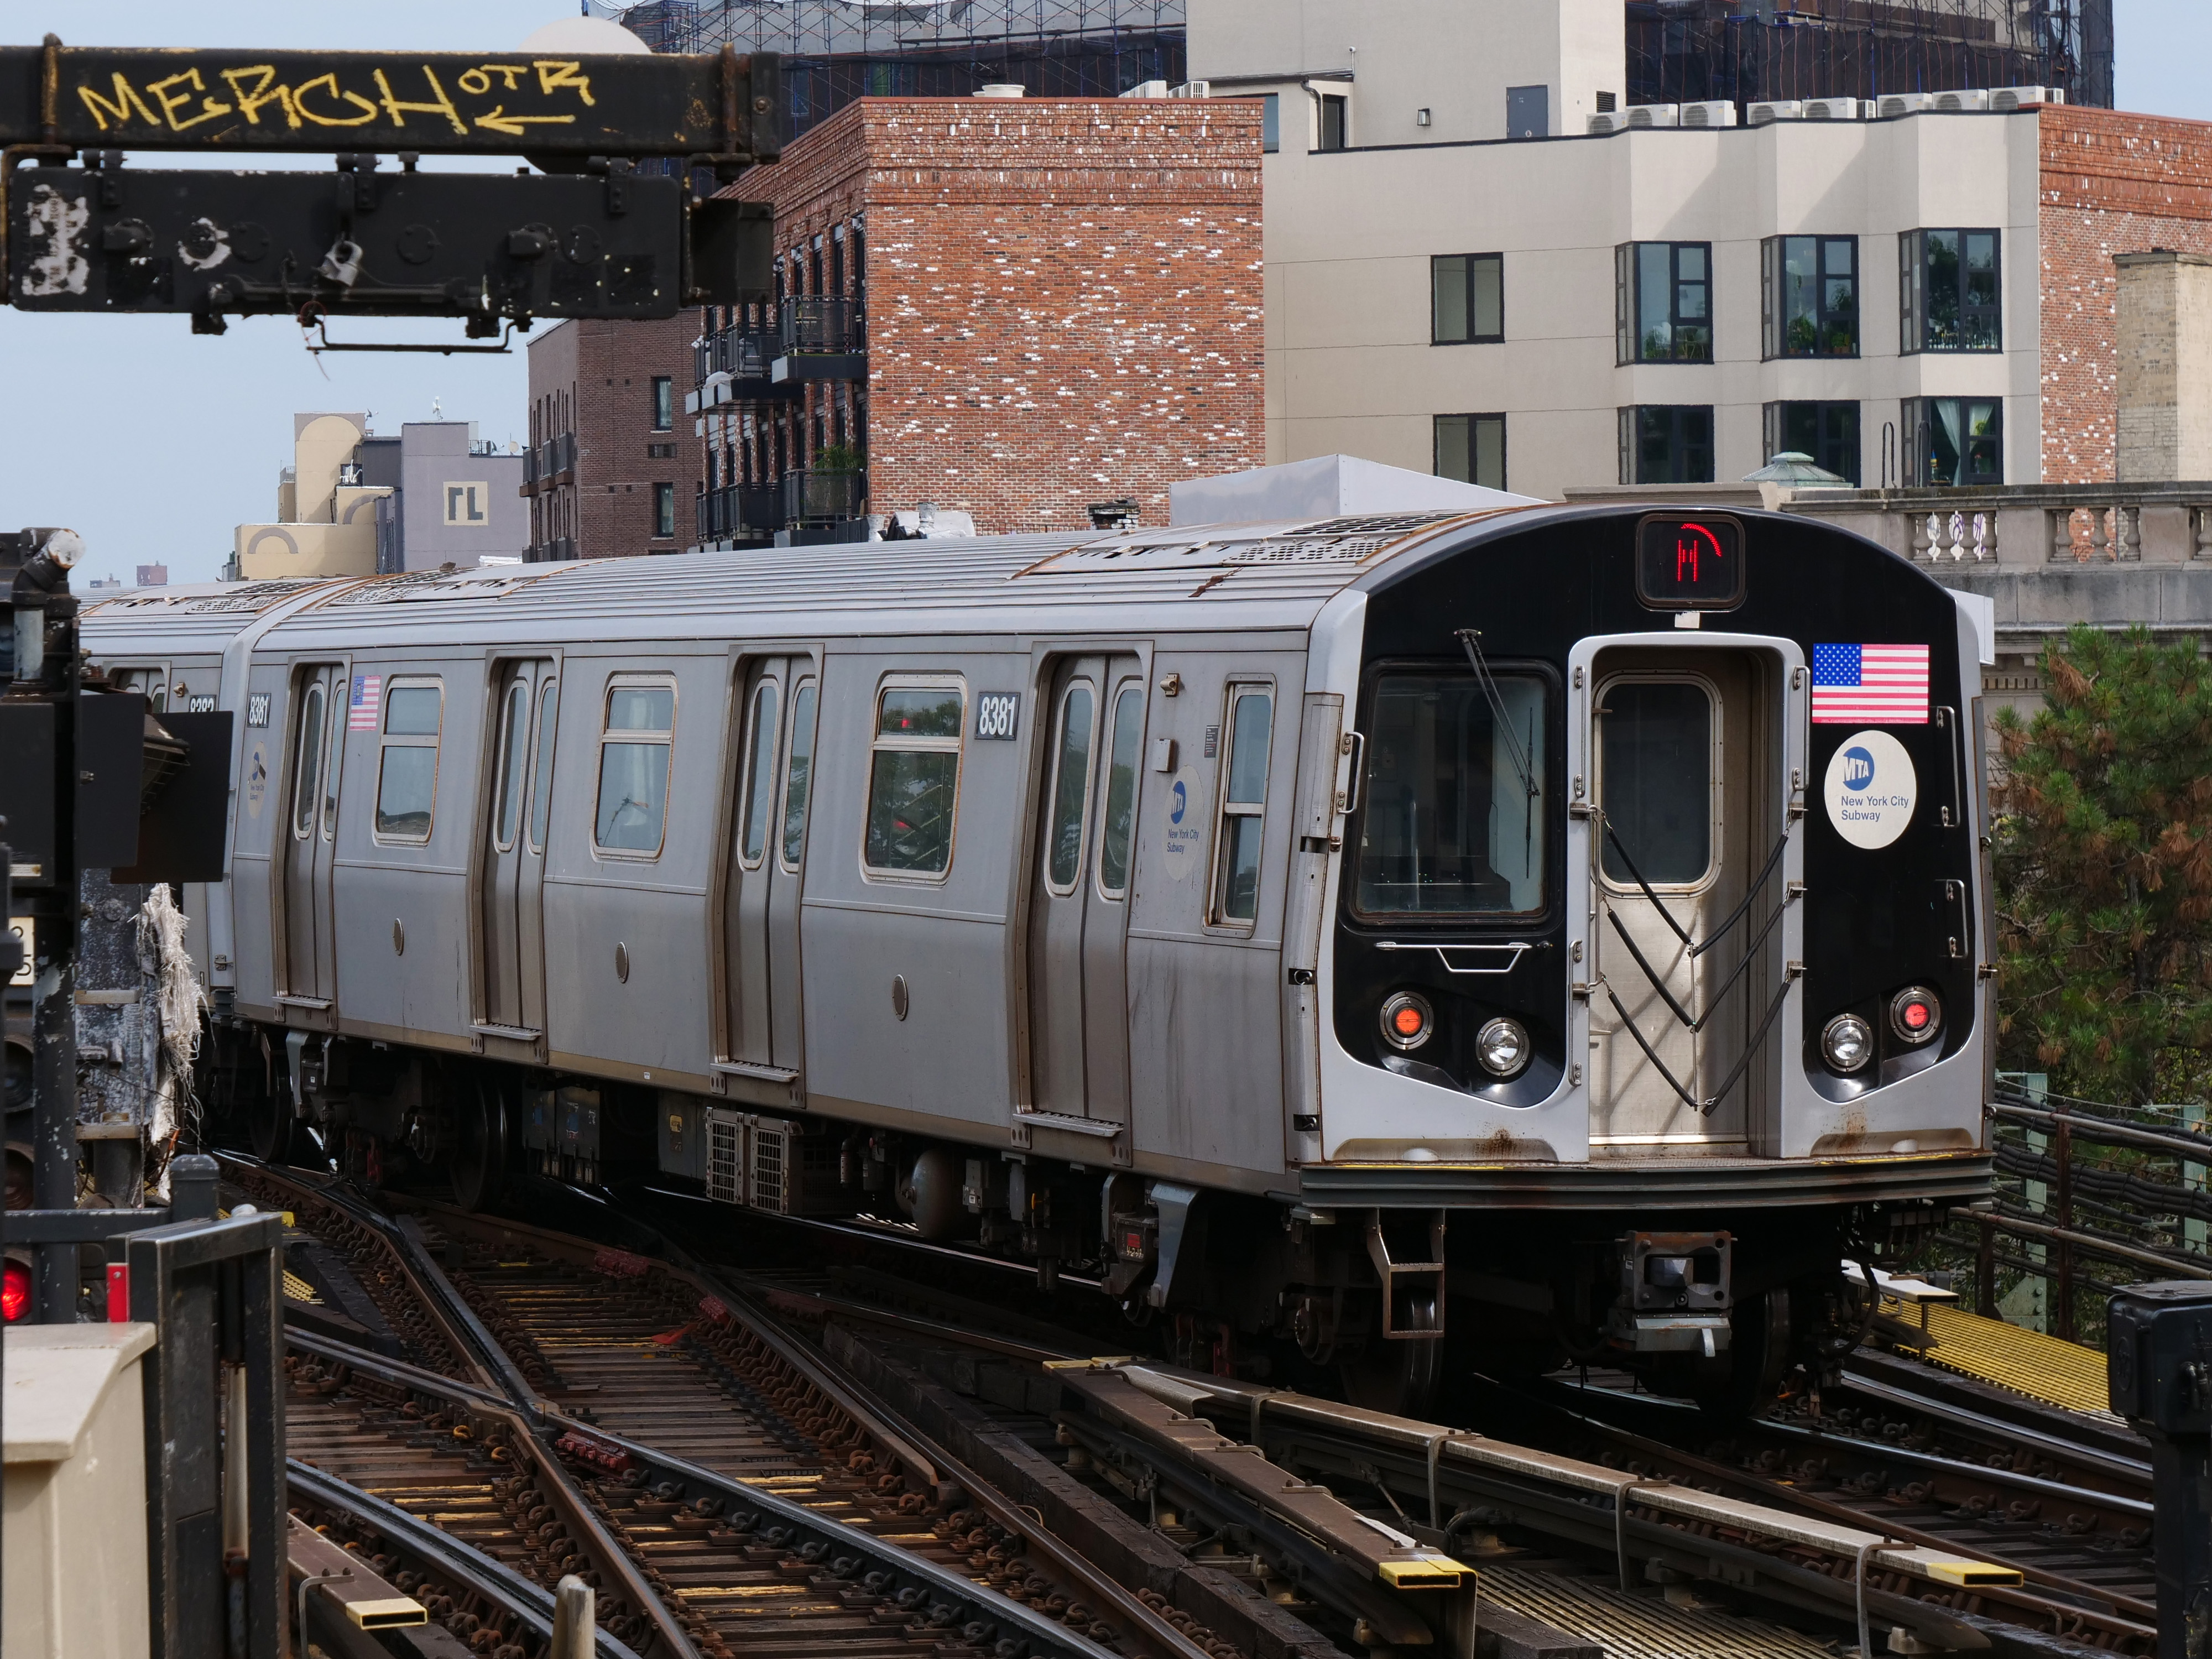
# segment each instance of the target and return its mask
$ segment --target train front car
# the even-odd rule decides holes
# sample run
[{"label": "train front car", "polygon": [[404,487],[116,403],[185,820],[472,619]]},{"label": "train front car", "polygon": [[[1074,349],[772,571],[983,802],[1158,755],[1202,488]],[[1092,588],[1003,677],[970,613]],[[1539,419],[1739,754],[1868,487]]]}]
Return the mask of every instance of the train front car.
[{"label": "train front car", "polygon": [[1317,620],[1313,657],[1352,714],[1341,841],[1316,941],[1316,1045],[1291,1119],[1303,1201],[1286,1235],[1289,1326],[1310,1358],[1352,1345],[1370,1386],[1407,1404],[1450,1372],[1585,1362],[1633,1367],[1663,1391],[1752,1409],[1852,1346],[1870,1310],[1845,1285],[1841,1263],[1893,1257],[1952,1206],[1988,1192],[1984,1115],[1990,1036],[1977,628],[1948,590],[1875,544],[1802,519],[1613,511],[1510,514],[1374,570]]}]

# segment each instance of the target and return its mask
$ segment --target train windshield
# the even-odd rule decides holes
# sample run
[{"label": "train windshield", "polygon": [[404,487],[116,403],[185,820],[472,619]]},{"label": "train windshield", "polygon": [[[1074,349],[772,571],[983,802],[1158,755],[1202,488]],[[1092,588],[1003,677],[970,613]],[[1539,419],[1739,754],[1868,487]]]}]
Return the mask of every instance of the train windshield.
[{"label": "train windshield", "polygon": [[1544,907],[1545,805],[1541,787],[1549,754],[1545,685],[1533,677],[1498,675],[1494,702],[1470,674],[1394,673],[1378,678],[1369,714],[1355,909],[1367,916],[1449,916],[1531,913]]}]

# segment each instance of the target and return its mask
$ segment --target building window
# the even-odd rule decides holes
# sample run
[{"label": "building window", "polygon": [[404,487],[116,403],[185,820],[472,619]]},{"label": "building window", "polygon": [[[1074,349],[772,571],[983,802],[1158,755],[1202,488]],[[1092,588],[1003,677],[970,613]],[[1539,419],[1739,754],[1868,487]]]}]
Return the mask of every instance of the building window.
[{"label": "building window", "polygon": [[656,857],[662,847],[670,776],[676,690],[673,681],[624,677],[610,681],[605,708],[595,819],[594,850],[604,855]]},{"label": "building window", "polygon": [[1785,452],[1804,454],[1822,468],[1858,485],[1861,481],[1859,404],[1855,401],[1789,401],[1768,403],[1764,409],[1764,454],[1767,461]]},{"label": "building window", "polygon": [[450,526],[483,526],[488,523],[489,486],[484,482],[444,483],[442,492],[444,524]]},{"label": "building window", "polygon": [[1905,353],[2002,350],[2000,233],[1994,229],[1923,229],[1903,233],[1900,237],[1901,350]]},{"label": "building window", "polygon": [[432,830],[442,699],[441,682],[436,681],[392,681],[384,693],[378,790],[374,820],[375,840],[418,844],[428,842]]},{"label": "building window", "polygon": [[1506,489],[1506,416],[1504,413],[1441,416],[1435,416],[1433,471],[1437,476],[1500,490]]},{"label": "building window", "polygon": [[1439,255],[1431,258],[1432,343],[1498,343],[1503,339],[1502,304],[1502,253]]},{"label": "building window", "polygon": [[1272,725],[1273,688],[1257,684],[1232,684],[1229,689],[1228,710],[1229,748],[1222,797],[1212,920],[1217,922],[1248,926],[1255,921]]},{"label": "building window", "polygon": [[[673,459],[676,455],[676,446],[672,443],[649,443],[647,447],[647,459]],[[713,457],[710,450],[708,459],[711,465]]]},{"label": "building window", "polygon": [[1860,354],[1856,295],[1857,238],[1790,236],[1766,239],[1762,245],[1764,348],[1765,357],[1854,357]]},{"label": "building window", "polygon": [[665,431],[672,429],[674,408],[672,377],[655,375],[651,381],[653,419],[653,430]]},{"label": "building window", "polygon": [[1619,413],[1620,482],[1624,484],[1709,483],[1714,480],[1713,411],[1710,405],[1644,405],[1622,408]]},{"label": "building window", "polygon": [[895,876],[942,876],[949,867],[955,830],[965,692],[957,683],[889,684],[879,695],[878,730],[872,747],[863,865],[870,872]]},{"label": "building window", "polygon": [[1709,362],[1712,361],[1711,247],[1708,243],[1626,243],[1616,249],[1616,313],[1618,361],[1621,362]]},{"label": "building window", "polygon": [[1271,92],[1262,97],[1261,147],[1264,153],[1278,153],[1280,146],[1280,95]]},{"label": "building window", "polygon": [[1992,487],[2003,483],[2002,398],[1911,398],[1903,401],[1906,487]]},{"label": "building window", "polygon": [[655,539],[671,539],[675,534],[675,485],[672,483],[664,482],[653,484],[653,535]]},{"label": "building window", "polygon": [[1341,151],[1347,148],[1348,98],[1341,95],[1321,94],[1319,98],[1317,149],[1323,151]]}]

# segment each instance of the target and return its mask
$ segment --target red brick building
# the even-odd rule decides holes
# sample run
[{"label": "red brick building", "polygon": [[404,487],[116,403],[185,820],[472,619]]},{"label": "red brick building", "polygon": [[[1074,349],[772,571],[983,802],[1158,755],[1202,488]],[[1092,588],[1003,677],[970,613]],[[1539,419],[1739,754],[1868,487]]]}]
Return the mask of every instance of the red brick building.
[{"label": "red brick building", "polygon": [[2043,480],[2047,483],[2104,482],[2114,477],[2117,400],[2116,316],[2118,282],[2114,255],[2156,249],[2212,255],[2212,124],[2088,108],[2049,106],[2040,110],[2039,216],[2042,279],[2041,319]]},{"label": "red brick building", "polygon": [[682,405],[690,386],[695,313],[657,321],[568,320],[537,336],[529,344],[530,445],[522,492],[531,503],[530,560],[617,556],[681,551],[692,539],[692,498],[700,467],[700,441]]},{"label": "red brick building", "polygon": [[775,205],[778,254],[775,304],[707,312],[694,366],[705,465],[699,476],[695,544],[863,535],[860,522],[930,507],[968,514],[983,533],[1085,527],[1094,504],[1128,499],[1142,520],[1165,521],[1170,483],[1262,464],[1261,106],[1252,100],[863,99],[794,142],[779,164],[749,173],[732,192]]}]

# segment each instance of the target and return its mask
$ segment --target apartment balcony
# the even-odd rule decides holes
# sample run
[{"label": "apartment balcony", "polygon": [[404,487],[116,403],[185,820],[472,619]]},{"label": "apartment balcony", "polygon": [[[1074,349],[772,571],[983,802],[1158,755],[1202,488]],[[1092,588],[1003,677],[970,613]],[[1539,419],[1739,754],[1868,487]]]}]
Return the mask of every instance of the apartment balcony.
[{"label": "apartment balcony", "polygon": [[866,379],[863,312],[857,300],[796,295],[781,301],[779,316],[779,354],[770,366],[770,379],[779,385],[811,381],[849,381]]},{"label": "apartment balcony", "polygon": [[578,557],[576,541],[571,538],[561,538],[532,544],[526,550],[525,562],[543,562],[572,561]]},{"label": "apartment balcony", "polygon": [[800,526],[844,523],[861,518],[866,493],[864,471],[850,471],[793,470],[783,475],[781,507],[783,523]]},{"label": "apartment balcony", "polygon": [[775,485],[744,485],[740,483],[702,492],[696,498],[697,538],[701,544],[727,543],[765,543],[783,526],[782,491]]},{"label": "apartment balcony", "polygon": [[577,448],[575,434],[573,431],[562,434],[525,452],[525,480],[520,491],[526,497],[547,493],[556,485],[574,483]]},{"label": "apartment balcony", "polygon": [[685,398],[685,412],[695,415],[728,403],[792,400],[801,395],[801,387],[780,384],[772,377],[772,367],[781,349],[781,333],[776,329],[732,329],[720,330],[694,343],[694,357],[696,388]]}]

